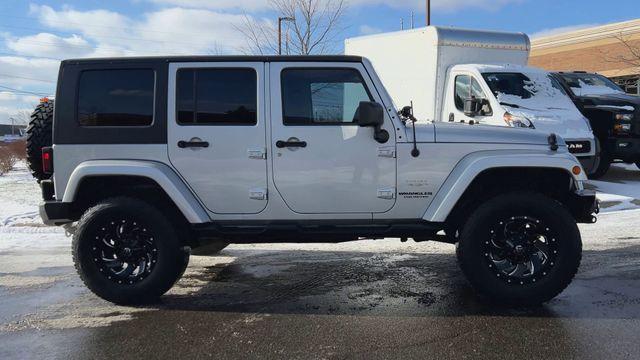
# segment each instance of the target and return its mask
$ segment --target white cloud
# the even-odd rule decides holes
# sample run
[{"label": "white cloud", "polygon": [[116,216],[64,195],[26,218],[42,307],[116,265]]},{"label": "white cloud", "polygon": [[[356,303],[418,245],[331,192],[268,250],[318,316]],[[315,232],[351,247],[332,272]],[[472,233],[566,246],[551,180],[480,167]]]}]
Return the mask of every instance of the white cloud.
[{"label": "white cloud", "polygon": [[[525,0],[432,0],[431,5],[433,11],[452,12],[469,8],[480,9],[491,11],[495,11],[505,6],[512,4],[522,3]],[[351,6],[366,5],[384,5],[395,8],[420,10],[425,11],[426,3],[424,0],[396,0],[392,1],[384,0],[350,0],[349,3]]]},{"label": "white cloud", "polygon": [[157,4],[183,7],[188,8],[213,9],[218,10],[225,10],[236,9],[248,11],[262,10],[269,7],[269,0],[193,0],[148,0]]},{"label": "white cloud", "polygon": [[79,11],[69,8],[64,8],[58,11],[48,6],[31,5],[31,13],[36,15],[42,24],[56,30],[77,32],[94,44],[95,50],[86,56],[126,56],[141,55],[204,54],[210,53],[214,48],[229,53],[238,52],[237,46],[244,40],[235,28],[245,20],[243,15],[226,13],[203,9],[166,8],[143,14],[142,20],[134,20],[118,13],[105,10]]},{"label": "white cloud", "polygon": [[[53,90],[54,86],[53,82],[55,82],[57,78],[59,66],[59,61],[46,59],[28,58],[16,56],[2,56],[0,59],[0,74],[0,79],[2,84],[13,87],[30,86],[38,86],[41,88],[47,88]],[[39,81],[37,80],[44,80],[48,82]]]},{"label": "white cloud", "polygon": [[360,34],[365,35],[366,35],[374,34],[379,33],[383,31],[379,28],[367,25],[363,25],[359,27],[359,30]]},{"label": "white cloud", "polygon": [[79,36],[73,35],[65,38],[49,33],[38,33],[40,34],[15,38],[8,38],[6,42],[7,47],[13,51],[22,55],[46,57],[79,57],[89,55],[92,51],[92,46],[86,40]]},{"label": "white cloud", "polygon": [[563,33],[575,31],[584,29],[597,26],[600,24],[581,24],[579,25],[574,25],[555,28],[544,29],[534,33],[529,36],[533,39],[556,35]]}]

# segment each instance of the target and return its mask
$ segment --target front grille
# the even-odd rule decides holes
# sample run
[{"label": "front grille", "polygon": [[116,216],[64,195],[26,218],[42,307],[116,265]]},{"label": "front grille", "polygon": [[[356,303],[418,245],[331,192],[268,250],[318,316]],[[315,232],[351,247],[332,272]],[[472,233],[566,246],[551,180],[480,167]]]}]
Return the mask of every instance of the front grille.
[{"label": "front grille", "polygon": [[567,141],[567,145],[570,153],[576,154],[580,154],[587,153],[591,152],[591,142],[589,141]]}]

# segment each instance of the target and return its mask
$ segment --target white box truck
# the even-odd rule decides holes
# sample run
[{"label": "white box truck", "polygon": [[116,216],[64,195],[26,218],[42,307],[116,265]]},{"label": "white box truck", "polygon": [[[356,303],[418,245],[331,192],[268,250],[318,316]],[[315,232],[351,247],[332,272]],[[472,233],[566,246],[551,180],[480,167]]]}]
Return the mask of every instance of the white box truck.
[{"label": "white box truck", "polygon": [[420,121],[444,121],[459,123],[533,128],[562,136],[572,152],[589,172],[597,167],[597,146],[589,122],[575,106],[564,90],[547,71],[526,66],[529,58],[530,42],[527,34],[487,31],[481,31],[431,26],[424,28],[352,38],[345,40],[345,54],[364,56],[370,60],[397,106],[413,104],[415,117]]}]

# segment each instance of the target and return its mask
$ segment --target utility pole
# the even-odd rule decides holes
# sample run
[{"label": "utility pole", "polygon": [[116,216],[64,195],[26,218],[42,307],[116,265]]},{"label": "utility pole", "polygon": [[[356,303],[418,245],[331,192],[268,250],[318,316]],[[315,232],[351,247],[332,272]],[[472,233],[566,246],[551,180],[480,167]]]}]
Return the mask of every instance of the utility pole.
[{"label": "utility pole", "polygon": [[431,0],[426,0],[427,12],[427,26],[430,26],[431,24]]},{"label": "utility pole", "polygon": [[11,131],[13,137],[15,134],[14,127],[15,119],[12,117],[10,117],[9,120],[11,120]]},{"label": "utility pole", "polygon": [[415,14],[413,10],[411,12],[411,19],[410,26],[411,24],[411,29],[414,29],[415,27],[415,23],[414,16]]},{"label": "utility pole", "polygon": [[404,20],[402,17],[400,20],[400,24],[401,30],[404,30]]},{"label": "utility pole", "polygon": [[282,22],[285,21],[295,21],[295,18],[289,17],[279,17],[278,20],[278,55],[282,55]]}]

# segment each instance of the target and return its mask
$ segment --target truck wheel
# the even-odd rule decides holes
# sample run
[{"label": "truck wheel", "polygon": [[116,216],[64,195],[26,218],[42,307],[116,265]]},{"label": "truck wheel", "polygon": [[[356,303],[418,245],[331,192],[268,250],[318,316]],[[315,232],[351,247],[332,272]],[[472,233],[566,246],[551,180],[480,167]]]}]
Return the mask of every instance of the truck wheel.
[{"label": "truck wheel", "polygon": [[27,160],[27,164],[32,174],[38,181],[47,179],[51,176],[44,173],[42,168],[41,151],[42,147],[48,147],[52,145],[52,130],[54,103],[53,99],[47,101],[43,101],[36,107],[31,116],[29,124],[27,128],[26,150]]},{"label": "truck wheel", "polygon": [[182,247],[172,223],[161,211],[145,202],[137,199],[120,197],[106,200],[89,209],[80,220],[73,238],[73,257],[76,269],[82,280],[90,290],[103,299],[118,304],[138,304],[152,302],[169,290],[185,271],[189,258],[189,252]]},{"label": "truck wheel", "polygon": [[471,216],[463,227],[458,245],[457,255],[462,270],[471,284],[480,295],[493,302],[515,306],[528,306],[537,305],[552,299],[567,287],[577,272],[581,259],[582,246],[581,237],[575,220],[562,204],[541,194],[531,193],[510,193],[497,196],[480,206]]},{"label": "truck wheel", "polygon": [[600,152],[596,156],[596,162],[594,166],[593,172],[587,174],[589,179],[595,180],[601,178],[607,173],[610,168],[612,160],[610,155],[600,146],[600,142],[596,138],[596,145]]}]

